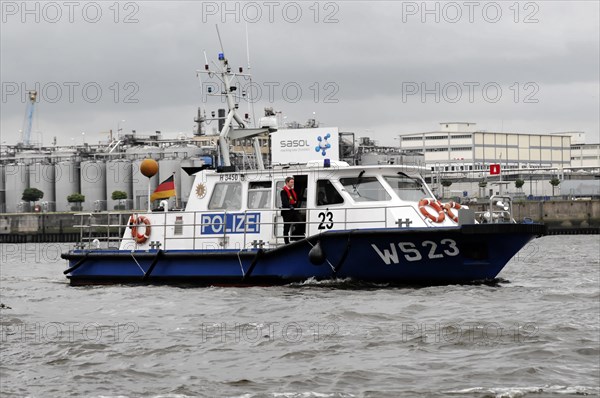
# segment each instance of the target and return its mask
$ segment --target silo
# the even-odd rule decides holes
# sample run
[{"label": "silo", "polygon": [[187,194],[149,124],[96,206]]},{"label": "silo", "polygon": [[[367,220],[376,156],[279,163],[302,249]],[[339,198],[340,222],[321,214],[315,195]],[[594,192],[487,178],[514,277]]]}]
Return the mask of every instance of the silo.
[{"label": "silo", "polygon": [[[159,162],[159,177],[160,183],[174,173],[175,179],[175,184],[178,201],[178,205],[183,205],[188,199],[190,187],[186,185],[192,185],[193,179],[190,183],[190,178],[181,168],[184,159],[199,157],[202,152],[201,148],[193,145],[179,144],[177,145],[173,145],[164,149],[164,159]],[[194,165],[193,161],[189,162],[186,162],[186,165]],[[174,204],[174,197],[169,201]]]},{"label": "silo", "polygon": [[29,166],[29,186],[32,188],[36,188],[42,191],[44,195],[41,201],[48,202],[53,206],[50,207],[54,208],[55,196],[55,164],[38,162],[39,163],[34,163]]},{"label": "silo", "polygon": [[100,211],[106,209],[106,165],[103,161],[90,160],[81,162],[80,173],[81,192],[85,197],[85,201],[83,204],[83,210],[88,211]]},{"label": "silo", "polygon": [[[195,178],[195,176],[189,175],[183,170],[181,170],[181,192],[180,201],[183,207],[186,204],[190,195]],[[183,159],[180,164],[180,167],[201,167],[204,163],[203,159],[197,158],[189,158],[187,159]]]},{"label": "silo", "polygon": [[[158,182],[159,184],[163,182],[168,178],[173,175],[174,177],[175,187],[177,198],[179,199],[181,195],[181,176],[180,159],[172,159],[163,159],[159,161],[159,177]],[[175,206],[175,197],[169,199],[170,208]]]},{"label": "silo", "polygon": [[163,149],[157,146],[145,145],[141,146],[135,146],[131,147],[126,150],[126,157],[131,160],[139,160],[145,158],[152,158],[156,160],[162,158],[163,154]]},{"label": "silo", "polygon": [[121,191],[127,193],[127,201],[123,202],[125,208],[122,210],[129,208],[125,203],[131,203],[132,197],[132,174],[131,161],[122,159],[108,161],[106,164],[106,183],[107,205],[107,210],[111,211],[119,209],[120,200],[112,200],[112,193],[115,191]]},{"label": "silo", "polygon": [[[163,157],[163,149],[157,146],[147,145],[130,147],[126,150],[127,158],[132,160],[131,168],[132,176],[132,190],[133,208],[140,210],[147,210],[148,178],[142,175],[140,171],[140,165],[143,160],[147,158],[158,160]],[[156,175],[150,179],[150,183],[151,193],[155,190],[158,185],[159,175]]]},{"label": "silo", "polygon": [[15,158],[18,163],[25,163],[30,164],[34,162],[47,157],[47,153],[41,151],[35,150],[27,150],[23,151],[15,152]]},{"label": "silo", "polygon": [[79,168],[79,163],[73,160],[61,161],[55,164],[55,189],[56,211],[72,211],[72,205],[67,202],[67,197],[72,194],[81,192],[79,181],[80,181]]},{"label": "silo", "polygon": [[0,165],[0,213],[2,213],[6,212],[6,198],[5,194],[6,190],[5,177],[5,165],[1,164]]},{"label": "silo", "polygon": [[6,206],[6,213],[12,213],[27,210],[20,206],[22,195],[24,190],[29,187],[29,180],[28,165],[24,163],[11,163],[6,165],[5,170]]},{"label": "silo", "polygon": [[[143,160],[142,158],[138,160],[134,160],[131,164],[132,176],[132,196],[134,209],[143,210],[147,210],[148,178],[141,174],[140,170],[140,166]],[[150,192],[152,193],[158,185],[159,175],[155,175],[150,180]]]},{"label": "silo", "polygon": [[202,150],[198,147],[193,145],[173,145],[164,149],[164,157],[167,158],[180,158],[178,159],[197,157],[201,154]]},{"label": "silo", "polygon": [[136,160],[140,152],[137,146],[132,146],[134,147],[127,148],[125,151],[126,157],[131,160]]}]

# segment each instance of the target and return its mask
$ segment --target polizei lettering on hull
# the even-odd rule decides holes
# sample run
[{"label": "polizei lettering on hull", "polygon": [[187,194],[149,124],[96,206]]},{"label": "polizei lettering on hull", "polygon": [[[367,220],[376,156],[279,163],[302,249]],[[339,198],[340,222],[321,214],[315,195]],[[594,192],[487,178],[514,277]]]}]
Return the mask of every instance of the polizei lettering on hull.
[{"label": "polizei lettering on hull", "polygon": [[372,247],[386,265],[397,264],[404,260],[410,262],[419,261],[426,258],[430,260],[456,256],[460,253],[456,243],[453,239],[442,239],[439,244],[433,241],[426,240],[418,244],[411,242],[400,242],[396,244],[390,242],[389,247],[380,248],[375,244],[371,244]]},{"label": "polizei lettering on hull", "polygon": [[307,140],[303,139],[299,139],[301,140],[291,140],[281,141],[280,144],[281,148],[292,148],[309,147],[310,145]]},{"label": "polizei lettering on hull", "polygon": [[201,214],[201,235],[208,235],[228,233],[231,234],[254,233],[260,233],[260,213],[224,213],[219,214]]}]

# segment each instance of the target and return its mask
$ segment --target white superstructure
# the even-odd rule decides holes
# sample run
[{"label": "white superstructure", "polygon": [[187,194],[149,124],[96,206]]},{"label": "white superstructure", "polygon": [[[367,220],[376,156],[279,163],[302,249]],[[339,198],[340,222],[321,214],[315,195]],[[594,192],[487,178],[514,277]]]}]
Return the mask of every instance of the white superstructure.
[{"label": "white superstructure", "polygon": [[137,221],[135,231],[127,228],[119,249],[128,250],[160,247],[164,249],[226,249],[237,250],[259,246],[267,248],[280,246],[283,242],[283,223],[280,194],[287,176],[295,179],[295,190],[300,198],[299,221],[295,223],[293,235],[301,239],[329,231],[380,228],[412,228],[457,227],[458,221],[446,213],[437,220],[439,215],[433,206],[423,206],[420,202],[425,199],[434,197],[421,176],[426,169],[415,166],[349,166],[344,162],[324,162],[315,161],[300,165],[277,167],[271,169],[230,172],[220,172],[213,170],[203,170],[197,173],[185,211],[154,212],[132,216]]}]

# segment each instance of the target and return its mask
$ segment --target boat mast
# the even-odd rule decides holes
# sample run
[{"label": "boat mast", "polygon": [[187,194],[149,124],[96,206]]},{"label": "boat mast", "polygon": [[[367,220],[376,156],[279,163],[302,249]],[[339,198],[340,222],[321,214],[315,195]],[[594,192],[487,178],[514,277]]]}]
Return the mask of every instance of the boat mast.
[{"label": "boat mast", "polygon": [[[250,74],[243,73],[242,66],[237,73],[232,71],[224,52],[218,28],[217,25],[217,32],[221,46],[221,51],[218,55],[219,64],[212,62],[214,69],[210,67],[205,55],[206,62],[204,70],[198,70],[197,73],[206,73],[210,78],[215,77],[221,81],[223,88],[221,93],[212,93],[209,86],[207,95],[224,96],[226,99],[228,110],[222,129],[219,133],[218,144],[222,160],[224,166],[231,166],[229,147],[229,141],[232,139],[248,138],[255,137],[254,149],[258,167],[260,169],[264,169],[264,165],[262,161],[262,156],[256,135],[270,132],[268,128],[248,128],[247,124],[238,113],[239,106],[235,100],[235,93],[239,87],[232,85],[232,81],[237,77],[251,78]],[[231,127],[233,120],[237,121],[238,129],[232,129]]]}]

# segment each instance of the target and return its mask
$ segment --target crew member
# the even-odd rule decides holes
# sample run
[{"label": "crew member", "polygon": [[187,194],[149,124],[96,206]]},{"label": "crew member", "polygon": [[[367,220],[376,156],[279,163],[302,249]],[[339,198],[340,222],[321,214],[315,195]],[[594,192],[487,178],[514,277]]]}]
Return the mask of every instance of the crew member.
[{"label": "crew member", "polygon": [[294,223],[298,221],[299,217],[298,211],[296,209],[299,203],[297,195],[294,189],[294,181],[293,177],[287,177],[285,180],[285,184],[280,193],[281,197],[282,209],[281,213],[284,221],[284,226],[283,230],[284,240],[287,245],[290,241],[289,236],[290,231]]}]

